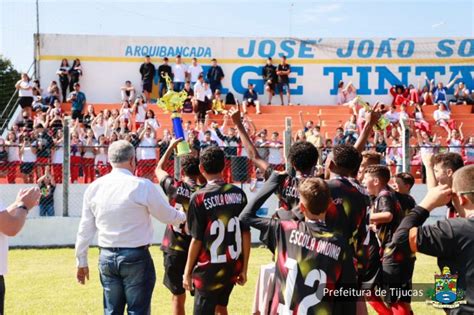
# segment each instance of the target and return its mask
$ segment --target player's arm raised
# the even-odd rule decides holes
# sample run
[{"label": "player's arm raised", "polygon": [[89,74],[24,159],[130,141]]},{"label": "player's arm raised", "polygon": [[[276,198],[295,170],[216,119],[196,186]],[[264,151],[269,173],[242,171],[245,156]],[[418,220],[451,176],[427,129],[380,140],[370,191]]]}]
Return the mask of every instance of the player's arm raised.
[{"label": "player's arm raised", "polygon": [[168,172],[166,172],[164,168],[165,163],[169,160],[173,152],[176,148],[179,142],[180,142],[184,139],[181,138],[177,138],[179,139],[173,139],[170,143],[167,149],[164,154],[159,161],[155,170],[155,174],[157,177],[159,183],[165,178],[169,176]]}]

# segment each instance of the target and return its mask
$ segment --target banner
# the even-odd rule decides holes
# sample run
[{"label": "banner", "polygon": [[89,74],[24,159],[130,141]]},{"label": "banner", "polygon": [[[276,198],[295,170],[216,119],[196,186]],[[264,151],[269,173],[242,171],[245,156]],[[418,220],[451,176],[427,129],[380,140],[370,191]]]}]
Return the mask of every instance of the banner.
[{"label": "banner", "polygon": [[[40,71],[42,88],[46,88],[51,80],[58,80],[56,73],[62,58],[67,58],[71,65],[74,58],[81,59],[84,74],[79,81],[89,103],[116,103],[120,101],[120,88],[126,80],[131,80],[137,90],[141,91],[139,68],[145,55],[150,55],[157,69],[164,57],[168,57],[173,65],[175,55],[182,55],[185,63],[190,64],[193,57],[197,58],[206,73],[213,57],[224,70],[223,93],[231,92],[240,100],[249,83],[255,84],[260,100],[266,103],[268,97],[264,94],[264,84],[261,73],[267,57],[272,57],[277,66],[282,56],[286,56],[291,67],[290,84],[293,104],[310,105],[318,104],[325,105],[336,104],[337,85],[342,79],[346,84],[352,82],[357,89],[357,93],[370,102],[391,100],[389,88],[396,84],[422,86],[426,84],[425,77],[446,84],[456,77],[470,89],[474,89],[474,38],[468,38],[317,38],[313,39],[279,38],[168,37],[95,36],[88,35],[40,34]],[[156,74],[152,95],[157,96],[158,76]],[[280,104],[279,98],[273,98],[273,104]],[[453,94],[455,86],[447,92]]]}]

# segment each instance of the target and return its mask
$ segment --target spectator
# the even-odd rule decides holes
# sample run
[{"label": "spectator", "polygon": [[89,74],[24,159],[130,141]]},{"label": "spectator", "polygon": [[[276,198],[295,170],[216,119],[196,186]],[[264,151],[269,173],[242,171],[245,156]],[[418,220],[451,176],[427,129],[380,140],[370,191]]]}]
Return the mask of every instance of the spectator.
[{"label": "spectator", "polygon": [[44,100],[45,104],[46,104],[50,107],[53,107],[56,100],[60,100],[60,91],[56,81],[51,81],[50,85],[49,85],[47,90],[47,94]]},{"label": "spectator", "polygon": [[121,102],[128,101],[131,103],[132,103],[135,101],[136,93],[135,87],[132,85],[131,81],[127,80],[126,82],[125,80],[125,85],[121,87]]},{"label": "spectator", "polygon": [[129,102],[128,101],[124,101],[123,103],[122,101],[122,106],[120,110],[120,117],[128,124],[130,121],[131,123],[132,114],[132,110]]},{"label": "spectator", "polygon": [[95,179],[95,154],[97,142],[91,129],[86,129],[86,135],[84,139],[82,148],[83,154],[82,162],[84,174],[84,183],[92,183]]},{"label": "spectator", "polygon": [[161,98],[167,91],[167,89],[165,77],[167,75],[172,79],[173,79],[173,75],[171,66],[167,63],[169,63],[169,59],[165,56],[163,59],[163,64],[162,64],[158,67],[159,81],[159,98]]},{"label": "spectator", "polygon": [[44,175],[46,166],[49,166],[51,162],[51,151],[53,147],[53,141],[51,137],[45,129],[43,124],[38,124],[35,129],[35,133],[36,139],[33,144],[36,148],[36,164],[37,178]]},{"label": "spectator", "polygon": [[5,140],[1,137],[0,138],[0,177],[3,177],[8,175],[8,152]]},{"label": "spectator", "polygon": [[187,71],[188,70],[186,65],[182,63],[181,56],[182,55],[177,55],[176,58],[176,62],[177,63],[172,66],[173,79],[174,89],[176,92],[181,92],[179,91],[183,90],[185,81],[186,81]]},{"label": "spectator", "polygon": [[188,67],[187,71],[191,85],[192,86],[194,86],[198,79],[199,75],[203,74],[203,70],[202,66],[198,64],[197,58],[192,58],[192,64]]},{"label": "spectator", "polygon": [[396,107],[395,105],[391,105],[389,110],[385,115],[385,116],[388,120],[390,123],[392,127],[397,127],[399,123],[400,117],[400,113],[396,111]]},{"label": "spectator", "polygon": [[198,140],[197,133],[195,132],[189,132],[188,135],[187,141],[190,147],[193,154],[197,156],[199,155],[200,149],[200,141]]},{"label": "spectator", "polygon": [[19,99],[18,101],[22,109],[23,113],[26,113],[28,117],[31,117],[32,113],[33,93],[33,83],[32,83],[30,78],[29,77],[26,73],[22,73],[21,75],[21,79],[15,84],[15,87],[18,91]]},{"label": "spectator", "polygon": [[19,146],[16,133],[12,130],[8,132],[7,137],[5,143],[7,147],[8,155],[8,167],[7,180],[10,185],[15,183],[18,170],[20,163],[20,153]]},{"label": "spectator", "polygon": [[267,129],[264,129],[258,133],[258,138],[255,142],[255,146],[260,157],[262,159],[265,161],[268,161],[269,151],[267,135]]},{"label": "spectator", "polygon": [[462,156],[462,147],[464,143],[464,136],[462,130],[463,123],[462,122],[459,126],[459,130],[455,129],[452,129],[450,133],[448,134],[447,143],[449,147],[449,152],[456,153],[457,153]]},{"label": "spectator", "polygon": [[81,91],[80,90],[80,84],[75,82],[74,87],[74,91],[70,93],[69,97],[68,98],[68,102],[72,102],[72,120],[79,119],[79,121],[82,121],[83,117],[82,113],[86,102],[86,98],[85,94]]},{"label": "spectator", "polygon": [[197,105],[195,110],[196,116],[196,121],[204,121],[207,110],[208,111],[210,103],[210,99],[206,93],[208,93],[208,92],[205,86],[204,79],[202,75],[201,74],[198,78],[198,82],[195,84],[194,89],[195,97],[197,101]]},{"label": "spectator", "polygon": [[344,143],[346,143],[355,144],[357,140],[358,136],[357,122],[357,118],[356,115],[351,115],[350,119],[345,123],[344,128]]},{"label": "spectator", "polygon": [[399,117],[400,121],[404,121],[408,123],[410,119],[410,117],[407,111],[407,105],[405,104],[401,104],[400,108]]},{"label": "spectator", "polygon": [[337,100],[337,104],[340,105],[348,106],[353,110],[354,114],[357,114],[356,109],[357,109],[357,105],[354,101],[357,96],[356,89],[351,81],[350,81],[346,87],[344,87],[344,82],[340,81],[338,85]]},{"label": "spectator", "polygon": [[55,216],[54,203],[54,195],[56,184],[52,175],[51,174],[49,166],[46,169],[45,174],[38,179],[37,183],[41,192],[41,196],[39,202],[39,216]]},{"label": "spectator", "polygon": [[433,116],[434,119],[437,125],[438,125],[445,129],[448,135],[449,135],[452,129],[455,129],[455,124],[454,120],[451,119],[450,111],[447,110],[446,104],[442,101],[441,100],[438,104],[438,109],[434,111]]},{"label": "spectator", "polygon": [[211,131],[208,130],[204,132],[204,137],[200,144],[200,149],[201,151],[207,148],[207,147],[214,146],[218,147],[218,143],[214,140],[211,139]]},{"label": "spectator", "polygon": [[325,144],[324,148],[322,151],[322,164],[325,165],[326,163],[326,161],[329,155],[332,151],[333,147],[333,142],[331,139],[327,138]]},{"label": "spectator", "polygon": [[247,108],[250,106],[255,106],[256,108],[256,114],[261,114],[260,107],[260,103],[258,100],[258,94],[254,89],[254,88],[253,84],[248,84],[248,88],[245,92],[243,96],[243,103],[242,101],[243,109],[243,113],[246,114],[247,112]]},{"label": "spectator", "polygon": [[191,113],[194,111],[195,105],[194,92],[192,88],[191,87],[190,81],[186,81],[185,85],[184,86],[184,91],[186,92],[187,96],[187,97],[183,104],[183,113]]},{"label": "spectator", "polygon": [[77,131],[73,131],[71,132],[70,155],[70,171],[71,183],[77,183],[79,178],[79,173],[80,167],[82,163],[82,158],[81,154],[82,148],[82,142],[79,137],[79,135]]},{"label": "spectator", "polygon": [[393,96],[392,105],[400,105],[408,101],[408,99],[410,91],[403,85],[393,85],[390,90],[390,94]]},{"label": "spectator", "polygon": [[299,129],[295,135],[294,140],[294,142],[305,142],[306,140],[306,134],[304,130],[303,129]]},{"label": "spectator", "polygon": [[137,149],[137,164],[136,175],[140,177],[145,177],[152,181],[154,176],[154,172],[157,162],[157,155],[156,148],[157,144],[155,131],[152,126],[147,123],[146,122],[144,126],[139,132],[139,139],[140,141],[139,146]]},{"label": "spectator", "polygon": [[30,184],[34,182],[34,176],[35,164],[37,159],[36,152],[36,147],[33,145],[32,140],[29,136],[24,136],[20,149],[21,162],[20,169],[23,176],[23,181]]},{"label": "spectator", "polygon": [[108,159],[108,146],[106,136],[102,135],[98,137],[98,143],[96,144],[95,161],[96,174],[100,177],[101,177],[107,174],[111,171],[111,166]]},{"label": "spectator", "polygon": [[69,65],[68,61],[65,57],[63,60],[62,58],[61,64],[59,68],[56,73],[58,76],[60,84],[62,96],[62,102],[65,102],[67,98],[67,92],[69,85],[70,82],[69,77]]},{"label": "spectator", "polygon": [[151,59],[149,55],[145,55],[145,62],[140,66],[140,70],[139,71],[141,75],[142,82],[143,92],[145,96],[145,101],[148,102],[150,101],[150,94],[152,91],[153,80],[155,75],[155,70],[156,72],[155,66],[151,63]]},{"label": "spectator", "polygon": [[429,83],[425,85],[420,93],[421,93],[419,101],[419,104],[424,105],[433,105],[434,99],[434,97],[432,91],[432,85],[428,82]]},{"label": "spectator", "polygon": [[[444,87],[442,82],[438,82],[437,87],[433,88],[432,89],[433,93],[434,101],[435,104],[439,104],[439,102],[443,102],[446,104],[448,104],[447,94],[447,90],[451,88],[457,80],[458,78],[459,77],[455,76],[452,81],[450,81],[446,87]],[[430,83],[431,86],[435,85],[434,84],[434,78]]]},{"label": "spectator", "polygon": [[472,104],[472,101],[470,97],[469,89],[465,87],[465,86],[464,82],[459,82],[459,83],[455,90],[454,95],[454,99],[450,100],[450,105],[463,105]]},{"label": "spectator", "polygon": [[387,149],[387,144],[385,140],[385,138],[382,133],[377,133],[376,135],[375,144],[375,151],[381,155],[384,157]]},{"label": "spectator", "polygon": [[225,104],[223,99],[222,99],[220,90],[218,89],[216,89],[214,95],[214,97],[212,101],[212,108],[211,110],[215,115],[226,114],[227,112],[225,108]]},{"label": "spectator", "polygon": [[464,164],[469,165],[474,164],[474,136],[470,136],[469,139],[468,143],[465,146],[465,151],[466,163]]},{"label": "spectator", "polygon": [[332,142],[333,145],[340,145],[345,144],[345,142],[344,129],[340,127],[339,126],[336,130],[336,134],[333,141]]},{"label": "spectator", "polygon": [[148,106],[147,105],[142,96],[139,96],[135,101],[133,106],[131,110],[131,112],[135,114],[135,130],[137,130],[141,128],[144,124],[146,119],[146,114]]},{"label": "spectator", "polygon": [[156,131],[159,127],[160,129],[160,124],[156,118],[153,110],[149,109],[148,111],[147,109],[145,124],[149,125],[152,129]]},{"label": "spectator", "polygon": [[271,57],[267,57],[266,65],[262,68],[262,76],[265,83],[265,90],[267,91],[268,95],[268,101],[267,105],[271,105],[271,102],[272,98],[275,94],[276,85],[278,81],[278,76],[276,72],[277,68],[273,65]]},{"label": "spectator", "polygon": [[288,105],[291,105],[290,96],[289,79],[289,75],[291,71],[291,67],[290,66],[287,62],[287,60],[286,56],[282,56],[282,62],[278,66],[276,73],[278,76],[278,88],[280,96],[282,107],[284,104],[283,95],[283,91],[286,90],[286,92],[288,100]]},{"label": "spectator", "polygon": [[317,149],[319,154],[318,155],[318,163],[321,164],[322,162],[322,151],[325,142],[323,136],[321,135],[320,126],[316,126],[311,130],[309,132],[309,136],[307,132],[307,141],[313,144]]},{"label": "spectator", "polygon": [[52,149],[52,170],[54,182],[58,184],[62,183],[63,177],[63,171],[62,166],[64,159],[64,139],[63,132],[60,128],[55,134],[53,141],[54,145]]},{"label": "spectator", "polygon": [[394,173],[398,173],[402,172],[403,153],[402,150],[400,141],[397,138],[393,138],[390,147],[387,148],[386,155],[386,161],[387,165],[396,167],[396,172]]},{"label": "spectator", "polygon": [[424,118],[422,107],[420,104],[416,104],[414,114],[414,122],[415,130],[425,131],[426,133],[431,134],[431,126]]},{"label": "spectator", "polygon": [[92,122],[96,117],[97,116],[95,112],[94,108],[92,104],[87,105],[87,109],[86,113],[83,118],[83,122],[84,128],[91,128],[91,124]]},{"label": "spectator", "polygon": [[212,65],[208,71],[206,77],[210,84],[210,86],[212,93],[214,93],[216,89],[222,90],[222,82],[221,82],[224,78],[224,73],[222,69],[218,64],[217,66],[217,61],[214,57],[211,61]]},{"label": "spectator", "polygon": [[228,92],[226,95],[225,102],[228,105],[237,105],[237,103],[234,96],[232,92]]},{"label": "spectator", "polygon": [[79,80],[82,75],[83,75],[83,71],[81,63],[79,59],[77,57],[73,62],[73,63],[69,71],[70,77],[70,83],[69,87],[70,91],[73,91],[74,88],[76,83],[79,83]]},{"label": "spectator", "polygon": [[225,161],[225,166],[223,172],[224,180],[228,183],[232,183],[231,161],[232,157],[238,156],[237,155],[238,148],[241,144],[241,140],[237,135],[236,129],[232,127],[228,129],[228,134],[224,136],[218,127],[219,126],[215,126],[214,130],[217,135],[224,145]]},{"label": "spectator", "polygon": [[272,135],[271,139],[266,145],[269,149],[268,162],[273,170],[280,171],[284,171],[285,167],[284,166],[284,161],[282,153],[283,144],[279,139],[279,133],[277,132],[273,132]]}]

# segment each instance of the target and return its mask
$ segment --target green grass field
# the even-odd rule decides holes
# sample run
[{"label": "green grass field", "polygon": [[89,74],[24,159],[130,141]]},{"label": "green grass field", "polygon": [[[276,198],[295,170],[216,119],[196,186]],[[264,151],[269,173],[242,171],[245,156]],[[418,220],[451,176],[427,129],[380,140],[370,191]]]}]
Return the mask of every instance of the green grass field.
[{"label": "green grass field", "polygon": [[[75,261],[73,249],[48,249],[10,250],[9,257],[9,273],[6,279],[7,292],[6,299],[6,314],[102,314],[102,293],[97,271],[98,249],[94,248],[89,250],[90,276],[90,281],[84,286],[79,285],[75,279]],[[255,283],[260,265],[270,263],[271,255],[267,249],[253,248],[251,255],[248,282],[244,287],[237,286],[231,297],[229,308],[229,314],[251,314]],[[157,246],[152,246],[152,252],[157,274],[157,281],[152,302],[152,314],[171,314],[170,294],[162,284],[163,271],[162,262],[162,255]],[[437,271],[436,262],[434,258],[422,255],[418,255],[415,272],[414,282],[423,283],[433,283],[433,274]],[[421,301],[412,304],[416,314],[444,314]],[[188,295],[187,312],[192,315],[192,299]]]}]

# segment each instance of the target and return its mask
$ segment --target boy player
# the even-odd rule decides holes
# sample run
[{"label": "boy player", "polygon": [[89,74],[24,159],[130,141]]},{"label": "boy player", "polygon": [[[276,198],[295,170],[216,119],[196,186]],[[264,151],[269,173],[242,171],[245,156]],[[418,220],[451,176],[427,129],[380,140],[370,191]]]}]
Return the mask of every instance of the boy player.
[{"label": "boy player", "polygon": [[276,281],[275,294],[272,301],[270,314],[343,314],[348,315],[356,313],[356,300],[346,296],[338,298],[331,294],[332,290],[356,288],[356,275],[351,255],[347,244],[342,235],[333,233],[324,223],[326,211],[331,199],[328,185],[322,180],[318,178],[308,178],[299,185],[300,202],[299,207],[305,218],[304,221],[271,219],[257,217],[257,211],[272,192],[268,190],[260,190],[256,197],[249,203],[240,216],[241,221],[261,231],[262,235],[266,242],[277,248],[276,275]]},{"label": "boy player", "polygon": [[248,262],[250,251],[250,232],[249,228],[241,224],[238,217],[247,202],[245,193],[239,188],[224,182],[222,174],[225,163],[224,153],[219,147],[210,147],[201,152],[199,169],[207,181],[206,186],[192,194],[187,219],[188,226],[192,237],[183,279],[183,287],[188,290],[195,288],[194,314],[227,314],[227,304],[235,283],[242,285],[246,283]]}]

